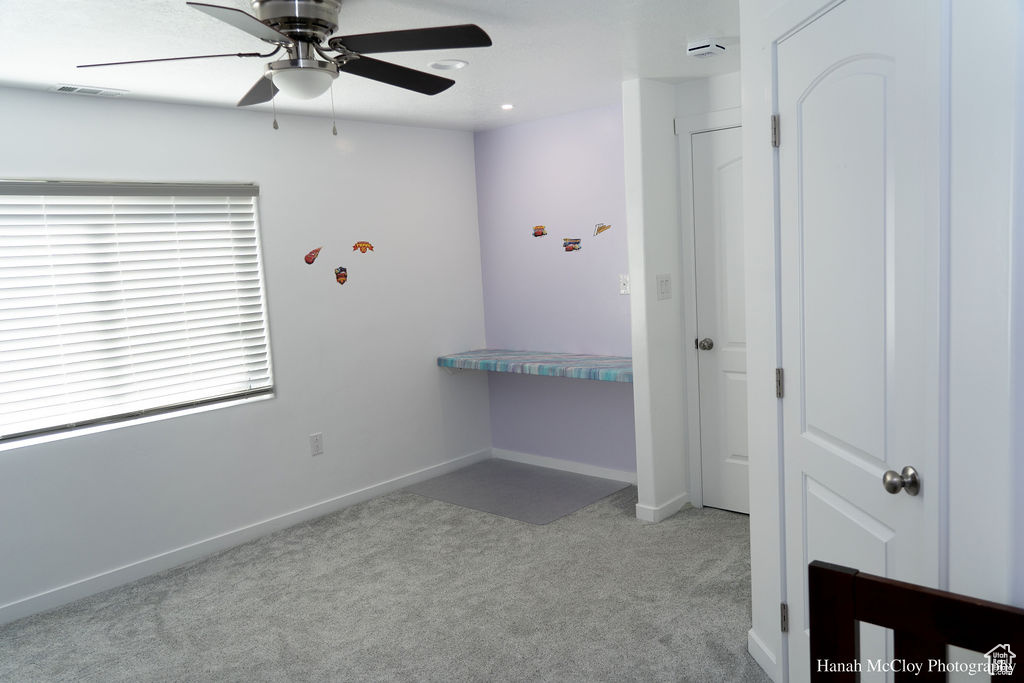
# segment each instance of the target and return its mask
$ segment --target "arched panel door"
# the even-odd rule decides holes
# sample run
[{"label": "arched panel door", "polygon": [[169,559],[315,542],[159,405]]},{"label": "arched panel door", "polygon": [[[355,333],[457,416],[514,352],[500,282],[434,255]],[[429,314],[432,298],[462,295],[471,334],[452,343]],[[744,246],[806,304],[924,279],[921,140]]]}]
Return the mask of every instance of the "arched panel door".
[{"label": "arched panel door", "polygon": [[[854,567],[871,573],[935,586],[939,578],[939,511],[940,358],[942,225],[940,207],[941,32],[937,4],[928,0],[844,0],[777,43],[777,81],[780,123],[779,171],[781,324],[785,390],[783,420],[787,596],[790,616],[789,643],[791,681],[806,680],[810,669],[807,633],[807,563],[817,559]],[[892,494],[883,487],[883,473],[910,465],[919,473],[921,491],[911,496],[909,487]],[[862,658],[891,659],[891,645],[882,629],[866,626],[862,629]]]}]

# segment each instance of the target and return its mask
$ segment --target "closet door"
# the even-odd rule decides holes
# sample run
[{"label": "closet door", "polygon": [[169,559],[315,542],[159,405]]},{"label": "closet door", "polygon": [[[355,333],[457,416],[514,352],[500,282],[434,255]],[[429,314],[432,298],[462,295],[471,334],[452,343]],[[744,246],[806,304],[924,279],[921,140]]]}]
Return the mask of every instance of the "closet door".
[{"label": "closet door", "polygon": [[[778,43],[777,78],[780,123],[779,173],[781,321],[785,395],[782,399],[790,681],[807,680],[812,664],[808,658],[807,564],[815,559],[834,562],[875,574],[932,586],[938,584],[939,532],[940,337],[942,223],[940,219],[940,13],[932,0],[844,0]],[[861,633],[861,659],[892,659],[892,641],[880,627],[864,626]],[[910,485],[891,494],[883,485],[884,472],[900,473],[906,465],[917,469],[920,490]]]},{"label": "closet door", "polygon": [[693,176],[694,254],[696,280],[697,326],[695,344],[697,348],[702,499],[704,505],[749,514],[747,439],[747,398],[742,195],[742,136],[740,127],[733,127],[691,134],[691,157]]}]

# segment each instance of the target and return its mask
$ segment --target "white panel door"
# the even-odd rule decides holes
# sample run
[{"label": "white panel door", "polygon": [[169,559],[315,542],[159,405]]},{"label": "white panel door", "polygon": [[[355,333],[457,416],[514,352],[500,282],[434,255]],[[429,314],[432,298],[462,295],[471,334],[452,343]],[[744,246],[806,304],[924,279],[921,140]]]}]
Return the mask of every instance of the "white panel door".
[{"label": "white panel door", "polygon": [[739,126],[691,134],[691,153],[693,186],[694,240],[698,338],[712,347],[698,350],[698,371],[703,505],[749,514],[747,438],[746,336],[745,332],[742,197],[742,135]]},{"label": "white panel door", "polygon": [[[818,558],[877,574],[933,586],[938,583],[939,543],[940,315],[940,102],[940,14],[931,0],[845,0],[778,43],[777,80],[781,129],[779,159],[781,324],[785,393],[782,403],[783,421],[787,593],[790,613],[789,660],[792,681],[808,680],[809,668],[806,564]],[[918,496],[884,491],[882,473],[910,465],[920,472],[923,488]],[[891,658],[891,640],[880,627],[862,627],[861,658]]]}]

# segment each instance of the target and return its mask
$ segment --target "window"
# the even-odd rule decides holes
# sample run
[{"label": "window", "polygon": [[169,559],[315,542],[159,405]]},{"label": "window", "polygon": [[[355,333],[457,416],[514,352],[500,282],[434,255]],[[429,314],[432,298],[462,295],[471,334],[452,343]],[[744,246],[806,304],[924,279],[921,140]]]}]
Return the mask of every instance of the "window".
[{"label": "window", "polygon": [[0,441],[273,391],[262,287],[256,185],[176,185],[1,181],[0,186]]}]

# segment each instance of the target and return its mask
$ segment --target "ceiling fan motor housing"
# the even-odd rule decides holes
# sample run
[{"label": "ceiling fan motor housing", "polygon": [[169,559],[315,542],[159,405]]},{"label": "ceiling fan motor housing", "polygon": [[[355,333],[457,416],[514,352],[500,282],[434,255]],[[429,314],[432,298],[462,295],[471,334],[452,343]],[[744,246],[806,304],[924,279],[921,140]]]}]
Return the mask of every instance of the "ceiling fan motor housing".
[{"label": "ceiling fan motor housing", "polygon": [[298,41],[320,43],[337,29],[341,0],[251,0],[256,16],[264,23]]},{"label": "ceiling fan motor housing", "polygon": [[276,47],[267,54],[256,53],[214,54],[85,65],[80,66],[107,66],[216,57],[272,57],[284,49],[286,56],[266,64],[264,74],[239,101],[238,106],[248,106],[272,101],[279,91],[299,98],[310,99],[326,92],[341,71],[353,75],[428,95],[439,94],[455,84],[454,80],[365,56],[365,53],[486,47],[493,43],[485,31],[475,24],[444,26],[329,37],[337,30],[342,0],[250,0],[255,15],[231,7],[189,0],[186,4],[197,10]]}]

